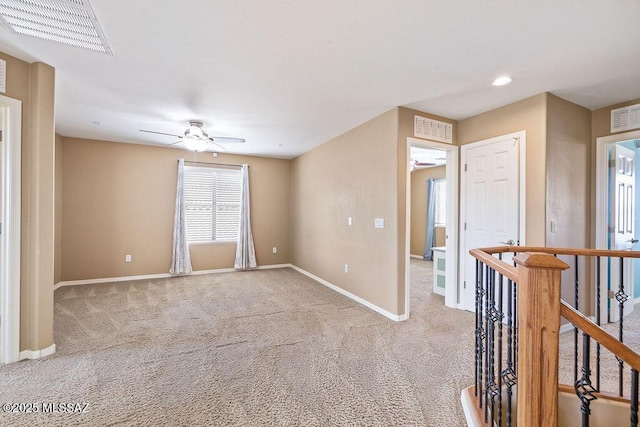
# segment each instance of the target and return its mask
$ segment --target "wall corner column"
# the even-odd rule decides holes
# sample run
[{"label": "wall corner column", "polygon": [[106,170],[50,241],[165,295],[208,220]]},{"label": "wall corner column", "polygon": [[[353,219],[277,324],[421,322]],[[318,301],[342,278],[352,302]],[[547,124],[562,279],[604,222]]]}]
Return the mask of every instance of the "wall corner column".
[{"label": "wall corner column", "polygon": [[53,351],[53,339],[54,234],[55,154],[55,132],[54,113],[55,71],[53,67],[42,63],[30,64],[27,132],[23,135],[22,168],[22,241],[21,296],[21,337],[20,350],[37,356],[41,350]]}]

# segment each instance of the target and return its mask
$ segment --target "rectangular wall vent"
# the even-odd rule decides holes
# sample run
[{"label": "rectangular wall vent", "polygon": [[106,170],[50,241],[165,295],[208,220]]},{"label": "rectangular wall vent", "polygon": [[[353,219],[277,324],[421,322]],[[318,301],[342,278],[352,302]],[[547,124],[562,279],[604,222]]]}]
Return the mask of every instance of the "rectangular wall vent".
[{"label": "rectangular wall vent", "polygon": [[112,51],[109,46],[88,0],[0,0],[0,23],[12,32],[49,41],[112,55]]},{"label": "rectangular wall vent", "polygon": [[640,128],[640,103],[635,105],[633,105],[612,110],[611,113],[611,133],[625,131],[633,129]]},{"label": "rectangular wall vent", "polygon": [[414,137],[421,138],[448,143],[452,143],[452,134],[453,126],[452,124],[423,117],[416,115],[414,119]]}]

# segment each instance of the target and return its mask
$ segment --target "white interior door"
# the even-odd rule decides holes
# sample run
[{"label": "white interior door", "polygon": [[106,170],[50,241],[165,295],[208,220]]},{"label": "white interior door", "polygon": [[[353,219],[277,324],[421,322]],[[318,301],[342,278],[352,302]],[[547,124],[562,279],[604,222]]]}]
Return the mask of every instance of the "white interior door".
[{"label": "white interior door", "polygon": [[[5,241],[6,237],[6,232],[2,227],[6,227],[5,212],[9,189],[5,185],[5,177],[6,171],[5,162],[4,131],[4,114],[0,114],[0,325],[2,322],[2,318],[4,314],[3,304],[4,298],[4,290],[7,286],[7,275],[3,273],[8,269],[5,264],[6,256],[6,249],[7,245]],[[1,326],[0,329],[0,362],[4,362],[5,346]]]},{"label": "white interior door", "polygon": [[[632,250],[632,246],[636,242],[635,227],[635,151],[617,144],[612,144],[611,157],[611,168],[610,215],[610,248],[618,250]],[[632,313],[634,305],[633,297],[634,281],[632,258],[623,259],[621,267],[619,259],[611,259],[609,289],[616,293],[620,290],[621,278],[624,292],[628,297],[624,307],[624,315]],[[619,316],[618,300],[614,297],[610,302],[610,320],[615,321]]]},{"label": "white interior door", "polygon": [[[475,311],[475,260],[468,251],[475,248],[493,247],[505,244],[518,245],[520,237],[519,229],[520,215],[519,182],[519,138],[510,135],[464,146],[462,153],[463,168],[461,233],[464,241],[461,257],[461,276],[463,284],[461,292],[461,305],[463,309]],[[504,253],[503,260],[510,263],[512,254]]]},{"label": "white interior door", "polygon": [[19,360],[20,356],[19,346],[20,340],[20,252],[21,237],[20,230],[21,188],[21,102],[4,96],[0,95],[0,128],[2,139],[0,147],[0,220],[1,224],[0,245],[0,363],[11,363]]}]

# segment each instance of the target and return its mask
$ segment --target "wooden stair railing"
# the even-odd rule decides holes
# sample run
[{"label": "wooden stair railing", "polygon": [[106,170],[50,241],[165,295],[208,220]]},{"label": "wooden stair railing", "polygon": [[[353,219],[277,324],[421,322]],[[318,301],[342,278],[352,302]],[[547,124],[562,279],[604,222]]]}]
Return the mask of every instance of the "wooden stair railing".
[{"label": "wooden stair railing", "polygon": [[621,359],[635,369],[640,371],[640,355],[613,337],[581,313],[576,310],[564,301],[561,301],[561,315],[572,323],[572,324],[595,340],[617,357]]},{"label": "wooden stair railing", "polygon": [[[500,368],[502,364],[502,330],[505,317],[503,313],[503,278],[512,287],[515,306],[513,310],[517,314],[517,328],[514,332],[516,338],[510,337],[506,353],[511,356],[511,344],[516,345],[513,351],[514,369],[517,365],[517,426],[522,427],[558,426],[558,373],[560,317],[564,317],[575,326],[576,395],[585,403],[578,390],[580,383],[577,377],[577,350],[578,330],[582,331],[586,343],[583,352],[589,359],[590,338],[594,339],[598,345],[598,358],[600,345],[615,355],[621,366],[624,361],[632,368],[630,425],[638,426],[638,372],[640,368],[640,356],[619,340],[612,336],[595,323],[561,299],[561,272],[570,266],[557,258],[557,254],[575,256],[575,265],[578,266],[578,256],[596,257],[599,265],[601,257],[640,258],[640,252],[555,248],[523,247],[501,247],[470,250],[470,254],[477,259],[476,297],[484,300],[476,303],[476,377],[475,392],[481,408],[484,404],[484,424],[494,423],[495,399],[499,401],[500,418],[502,414],[501,389],[508,379]],[[511,266],[492,255],[506,252],[518,253],[513,259],[517,267]],[[584,426],[589,424],[589,399],[582,408]],[[493,361],[496,345],[499,362]],[[578,303],[577,293],[578,280],[576,272],[576,307]],[[588,377],[589,368],[587,364],[587,386],[592,387]],[[620,396],[622,396],[622,379],[620,379]],[[494,334],[497,327],[499,334],[497,340]],[[507,329],[516,326],[508,322]],[[491,420],[487,419],[487,414],[491,414]],[[624,305],[624,298],[621,303],[621,310]],[[512,425],[510,418],[506,425]]]}]

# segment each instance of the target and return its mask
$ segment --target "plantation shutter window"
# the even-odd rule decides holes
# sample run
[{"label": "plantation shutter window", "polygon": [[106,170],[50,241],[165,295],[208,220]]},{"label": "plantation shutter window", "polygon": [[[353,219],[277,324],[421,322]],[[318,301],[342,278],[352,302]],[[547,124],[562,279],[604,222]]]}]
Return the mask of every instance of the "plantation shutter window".
[{"label": "plantation shutter window", "polygon": [[186,231],[188,243],[203,243],[219,241],[237,241],[240,218],[241,179],[240,170],[206,167],[186,166],[184,175],[185,181]]}]

